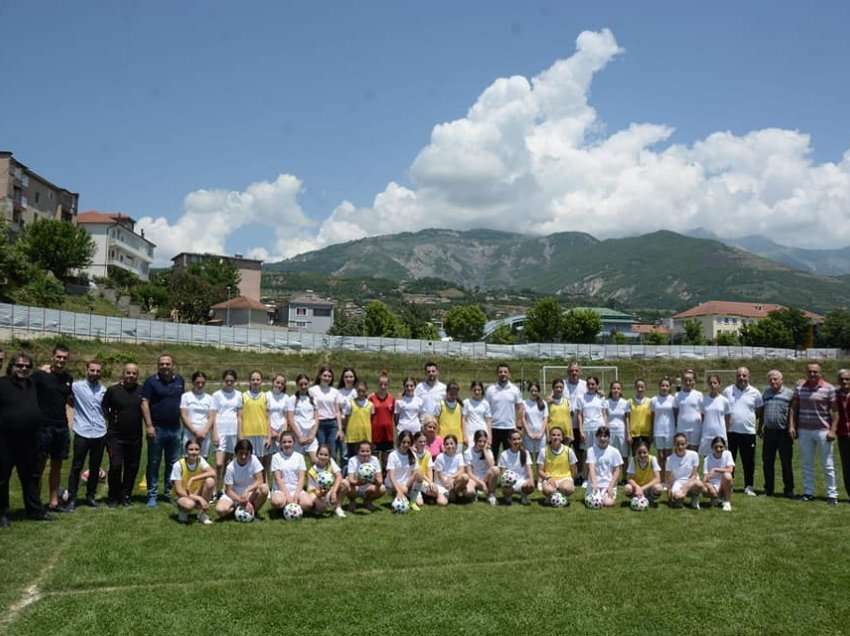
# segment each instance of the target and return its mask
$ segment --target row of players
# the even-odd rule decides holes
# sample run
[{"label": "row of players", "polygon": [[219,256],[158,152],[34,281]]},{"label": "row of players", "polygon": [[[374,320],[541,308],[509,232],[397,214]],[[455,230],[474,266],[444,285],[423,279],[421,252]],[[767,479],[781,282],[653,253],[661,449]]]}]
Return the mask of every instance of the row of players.
[{"label": "row of players", "polygon": [[[286,430],[279,437],[280,449],[271,457],[272,487],[266,483],[266,472],[247,438],[237,441],[234,458],[226,467],[223,493],[214,503],[219,519],[235,515],[239,521],[251,521],[270,498],[271,507],[287,518],[299,518],[306,510],[321,514],[332,510],[337,517],[347,517],[343,507],[347,499],[349,511],[354,511],[359,497],[368,510],[374,510],[374,501],[389,492],[393,497],[392,507],[395,512],[419,511],[426,501],[445,506],[452,502],[472,502],[482,495],[494,506],[500,490],[505,505],[509,505],[518,493],[522,504],[529,504],[536,485],[550,506],[566,507],[576,489],[577,459],[574,451],[565,444],[564,430],[554,426],[549,432],[549,442],[537,452],[537,471],[533,470],[532,455],[522,444],[522,436],[517,430],[509,436],[509,447],[494,458],[486,431],[476,431],[472,446],[461,453],[457,438],[450,434],[444,439],[442,452],[434,460],[427,448],[424,433],[401,432],[397,440],[397,448],[389,454],[385,473],[368,440],[359,442],[343,473],[326,445],[319,446],[308,469],[305,457],[295,449],[295,436]],[[690,497],[690,506],[698,509],[700,496],[706,494],[725,511],[731,511],[733,461],[722,436],[714,439],[700,477],[698,453],[687,448],[687,436],[678,433],[674,439],[674,449],[664,473],[645,442],[637,443],[626,470],[625,494],[634,509],[644,509],[667,491],[671,505],[679,507]],[[171,476],[181,523],[188,522],[190,513],[197,512],[200,523],[212,524],[208,513],[216,486],[214,470],[202,456],[200,443],[191,439],[185,444],[186,455],[173,465]],[[624,460],[619,450],[610,444],[611,432],[605,425],[596,430],[594,443],[587,448],[587,506],[595,508],[615,506]]]}]

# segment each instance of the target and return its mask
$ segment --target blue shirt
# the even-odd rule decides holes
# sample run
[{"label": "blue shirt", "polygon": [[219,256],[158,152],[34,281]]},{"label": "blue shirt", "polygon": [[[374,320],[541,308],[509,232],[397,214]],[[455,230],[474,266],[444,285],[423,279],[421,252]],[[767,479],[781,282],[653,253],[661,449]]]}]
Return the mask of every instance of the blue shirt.
[{"label": "blue shirt", "polygon": [[143,399],[148,402],[153,426],[157,428],[174,429],[180,429],[180,409],[181,397],[184,392],[184,379],[178,375],[174,375],[170,382],[164,382],[160,376],[156,374],[148,378],[143,385],[142,393]]},{"label": "blue shirt", "polygon": [[107,389],[100,383],[92,384],[87,380],[79,380],[72,383],[72,392],[74,400],[73,430],[75,434],[88,439],[97,439],[103,437],[106,433],[106,424],[102,409],[102,401]]}]

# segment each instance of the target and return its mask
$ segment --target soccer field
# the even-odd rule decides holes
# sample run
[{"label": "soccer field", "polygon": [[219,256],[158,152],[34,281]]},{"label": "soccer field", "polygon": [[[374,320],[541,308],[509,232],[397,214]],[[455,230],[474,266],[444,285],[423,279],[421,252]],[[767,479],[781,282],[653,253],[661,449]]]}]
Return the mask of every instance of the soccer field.
[{"label": "soccer field", "polygon": [[736,492],[732,511],[657,508],[639,514],[624,507],[593,512],[574,500],[570,508],[557,510],[541,506],[536,493],[531,506],[491,507],[484,502],[395,516],[384,503],[376,513],[361,511],[344,519],[270,520],[265,509],[262,522],[179,525],[173,507],[162,502],[153,512],[140,503],[127,510],[81,508],[51,524],[15,520],[11,530],[0,533],[1,607],[0,632],[12,634],[110,634],[209,633],[234,634],[283,632],[348,634],[508,633],[537,628],[550,634],[579,633],[801,634],[846,633],[849,614],[844,596],[850,582],[843,542],[850,519],[850,504],[828,507],[823,500],[806,504],[779,498],[747,498]]}]

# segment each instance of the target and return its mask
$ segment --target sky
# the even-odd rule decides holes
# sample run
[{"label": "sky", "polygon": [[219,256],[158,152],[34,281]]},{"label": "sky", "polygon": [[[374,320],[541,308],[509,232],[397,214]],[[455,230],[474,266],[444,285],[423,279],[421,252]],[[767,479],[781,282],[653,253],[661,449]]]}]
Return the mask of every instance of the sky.
[{"label": "sky", "polygon": [[655,3],[477,2],[313,2],[73,2],[0,1],[3,45],[0,49],[0,147],[53,182],[80,193],[80,210],[120,211],[132,216],[157,245],[157,265],[180,251],[237,252],[272,261],[349,239],[430,227],[487,228],[535,234],[582,230],[600,238],[703,227],[725,238],[761,233],[783,244],[819,248],[850,245],[850,42],[850,3],[822,2],[815,11],[798,2]]}]

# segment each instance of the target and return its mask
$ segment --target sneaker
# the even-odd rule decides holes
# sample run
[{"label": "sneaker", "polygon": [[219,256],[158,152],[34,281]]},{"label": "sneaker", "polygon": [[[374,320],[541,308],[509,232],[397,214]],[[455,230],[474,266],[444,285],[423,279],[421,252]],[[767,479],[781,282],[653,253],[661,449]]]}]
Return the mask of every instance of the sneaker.
[{"label": "sneaker", "polygon": [[154,495],[153,496],[149,496],[147,500],[147,507],[151,508],[155,508],[157,505],[157,497],[158,496]]},{"label": "sneaker", "polygon": [[348,507],[348,511],[351,513],[355,513],[357,508],[357,506],[355,502],[351,502]]},{"label": "sneaker", "polygon": [[424,505],[424,501],[422,493],[421,492],[417,494],[417,496],[415,502],[420,507]]},{"label": "sneaker", "polygon": [[188,524],[189,522],[189,517],[188,513],[182,511],[178,513],[178,522],[184,524]]},{"label": "sneaker", "polygon": [[202,524],[203,525],[211,525],[214,523],[213,522],[209,517],[207,513],[202,512],[198,514],[198,522]]},{"label": "sneaker", "polygon": [[732,509],[731,503],[728,501],[724,501],[721,506],[722,511],[731,511]]},{"label": "sneaker", "polygon": [[541,480],[539,481],[538,482],[537,487],[538,491],[543,492],[543,481]]},{"label": "sneaker", "polygon": [[88,507],[95,508],[99,507],[99,505],[93,496],[87,496],[85,499],[85,503]]},{"label": "sneaker", "polygon": [[521,497],[521,504],[524,505],[530,505],[530,501],[528,495],[523,494]]},{"label": "sneaker", "polygon": [[799,501],[804,502],[811,502],[815,499],[813,495],[807,494],[802,494],[804,495],[800,496]]},{"label": "sneaker", "polygon": [[491,506],[496,506],[497,504],[497,499],[495,495],[491,493],[488,497],[488,501]]},{"label": "sneaker", "polygon": [[503,501],[505,506],[511,506],[512,504],[512,497],[504,497]]},{"label": "sneaker", "polygon": [[838,501],[837,497],[829,497],[827,500],[827,504],[833,506],[837,505]]},{"label": "sneaker", "polygon": [[346,514],[341,507],[337,506],[335,509],[334,514],[339,518],[346,518]]},{"label": "sneaker", "polygon": [[720,507],[721,503],[721,501],[717,498],[712,498],[710,503],[711,507]]},{"label": "sneaker", "polygon": [[11,523],[7,515],[0,515],[0,529],[5,529],[10,527]]},{"label": "sneaker", "polygon": [[412,501],[409,505],[411,511],[416,512],[420,512],[421,510],[420,506],[416,503]]},{"label": "sneaker", "polygon": [[73,513],[76,509],[76,505],[74,501],[70,501],[62,508],[63,512],[69,513]]},{"label": "sneaker", "polygon": [[112,499],[108,499],[106,503],[108,508],[113,509],[118,508],[119,504],[118,500]]},{"label": "sneaker", "polygon": [[754,497],[758,495],[757,494],[751,486],[747,486],[746,488],[745,486],[744,493],[745,495]]},{"label": "sneaker", "polygon": [[699,496],[697,495],[692,495],[690,499],[690,502],[689,507],[692,509],[696,510],[700,510]]}]

